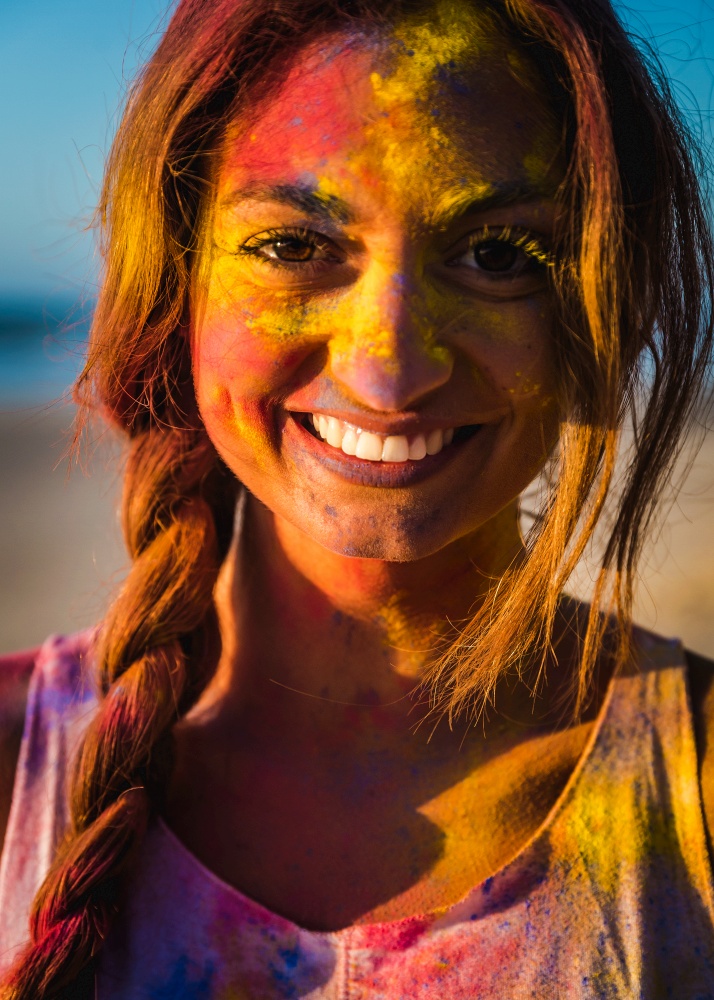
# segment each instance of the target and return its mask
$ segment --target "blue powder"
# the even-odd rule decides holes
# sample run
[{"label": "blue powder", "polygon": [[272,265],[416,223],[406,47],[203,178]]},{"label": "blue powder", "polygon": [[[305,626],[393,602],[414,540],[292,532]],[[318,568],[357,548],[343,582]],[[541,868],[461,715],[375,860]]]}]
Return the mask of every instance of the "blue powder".
[{"label": "blue powder", "polygon": [[[150,988],[148,995],[151,1000],[211,1000],[212,992],[211,987],[214,971],[212,964],[208,962],[202,973],[196,968],[196,962],[189,962],[187,955],[181,955],[177,961],[169,980],[162,985]],[[198,974],[198,978],[194,978],[189,969],[189,963]]]}]

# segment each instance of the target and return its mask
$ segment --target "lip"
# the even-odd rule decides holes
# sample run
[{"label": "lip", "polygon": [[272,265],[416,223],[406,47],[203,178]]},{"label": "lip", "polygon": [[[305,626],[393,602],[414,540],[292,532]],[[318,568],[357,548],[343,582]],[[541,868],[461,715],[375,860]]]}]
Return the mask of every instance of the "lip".
[{"label": "lip", "polygon": [[[288,411],[282,431],[289,447],[295,447],[329,470],[354,483],[360,485],[388,488],[399,488],[417,483],[437,473],[460,457],[471,444],[480,439],[492,424],[482,425],[467,442],[447,445],[437,455],[428,455],[418,461],[394,462],[376,462],[350,456],[310,433],[301,422],[302,413]],[[402,424],[398,433],[409,433],[403,429],[407,424]],[[443,427],[454,426],[447,424],[432,424]],[[365,430],[372,429],[362,424]]]},{"label": "lip", "polygon": [[486,420],[424,420],[421,416],[408,414],[396,415],[388,419],[377,419],[369,414],[350,412],[332,408],[324,409],[319,407],[313,410],[300,411],[290,410],[291,415],[299,420],[306,413],[313,413],[331,417],[360,429],[386,437],[400,435],[411,437],[421,433],[425,435],[436,429],[453,429],[470,424],[484,424]]}]

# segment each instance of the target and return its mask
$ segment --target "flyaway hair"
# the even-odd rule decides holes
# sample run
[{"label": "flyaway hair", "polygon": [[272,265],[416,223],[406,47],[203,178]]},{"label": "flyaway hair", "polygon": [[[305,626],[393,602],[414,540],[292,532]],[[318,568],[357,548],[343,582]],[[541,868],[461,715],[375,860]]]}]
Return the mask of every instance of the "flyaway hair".
[{"label": "flyaway hair", "polygon": [[[215,170],[227,129],[261,97],[280,81],[299,46],[331,30],[376,30],[402,17],[425,17],[430,3],[384,0],[180,0],[160,44],[134,84],[107,165],[98,215],[105,264],[87,363],[75,390],[80,406],[113,422],[129,439],[122,520],[133,567],[101,627],[95,663],[103,701],[79,752],[71,795],[71,826],[33,906],[30,942],[3,983],[3,1000],[93,999],[94,971],[151,815],[158,809],[172,771],[172,725],[195,703],[211,674],[219,646],[211,592],[228,547],[239,484],[221,463],[200,421],[192,388],[188,333],[201,297],[200,233],[211,215]],[[691,143],[662,75],[650,72],[605,0],[473,0],[515,41],[540,74],[555,115],[562,121],[567,173],[559,194],[559,256],[551,275],[559,312],[556,330],[562,430],[551,481],[527,544],[527,556],[493,585],[455,641],[436,658],[426,683],[435,710],[453,715],[482,710],[503,672],[553,660],[552,637],[562,592],[611,495],[620,432],[629,413],[636,417],[636,445],[618,496],[617,516],[607,541],[588,619],[582,623],[582,657],[571,708],[575,715],[585,706],[605,636],[616,662],[626,661],[635,559],[707,371],[712,341],[713,248]]]}]

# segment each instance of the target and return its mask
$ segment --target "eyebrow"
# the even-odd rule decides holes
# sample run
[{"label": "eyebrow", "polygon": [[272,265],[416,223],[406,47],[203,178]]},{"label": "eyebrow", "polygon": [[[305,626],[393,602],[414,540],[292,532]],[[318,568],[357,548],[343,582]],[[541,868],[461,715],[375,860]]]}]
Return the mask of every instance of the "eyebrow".
[{"label": "eyebrow", "polygon": [[484,184],[480,186],[466,185],[456,194],[447,194],[440,198],[432,214],[432,221],[445,227],[459,217],[517,204],[526,204],[553,198],[555,191],[554,186],[545,184],[537,185],[514,183],[512,184]]},{"label": "eyebrow", "polygon": [[[441,197],[431,215],[433,223],[446,227],[457,218],[515,204],[523,204],[553,197],[554,189],[552,185],[534,185],[518,183],[493,185],[484,183],[483,185],[466,185],[455,194],[447,194]],[[336,195],[319,193],[313,186],[297,184],[279,184],[275,185],[253,184],[233,191],[221,200],[221,208],[229,209],[244,201],[273,202],[287,205],[308,215],[345,225],[355,221],[355,213],[347,203]]]},{"label": "eyebrow", "polygon": [[230,208],[243,201],[252,201],[275,202],[287,205],[307,214],[346,225],[354,220],[355,214],[346,202],[334,195],[321,194],[312,186],[296,184],[288,184],[268,185],[256,184],[232,192],[221,201],[221,208]]}]

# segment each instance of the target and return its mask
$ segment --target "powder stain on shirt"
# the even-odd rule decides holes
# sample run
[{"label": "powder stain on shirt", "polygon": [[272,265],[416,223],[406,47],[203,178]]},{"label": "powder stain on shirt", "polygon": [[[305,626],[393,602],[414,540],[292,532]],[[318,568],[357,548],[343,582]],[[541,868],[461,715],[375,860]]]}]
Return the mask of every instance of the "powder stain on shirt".
[{"label": "powder stain on shirt", "polygon": [[[698,782],[697,762],[682,649],[678,644],[637,633],[640,672],[614,679],[587,749],[545,824],[517,856],[452,907],[406,919],[324,933],[305,930],[253,901],[209,872],[159,820],[149,828],[123,908],[102,950],[97,983],[99,1000],[146,996],[152,1000],[293,1000],[343,1000],[356,995],[387,1000],[435,994],[454,1000],[501,1000],[505,997],[551,997],[662,1000],[714,1000],[714,902]],[[60,829],[67,767],[58,770],[55,748],[75,739],[92,718],[89,702],[75,693],[82,642],[53,638],[39,656],[28,700],[28,717],[0,877],[0,956],[6,961],[22,946],[31,900],[51,858]],[[29,757],[39,765],[31,776],[24,767]]]}]

